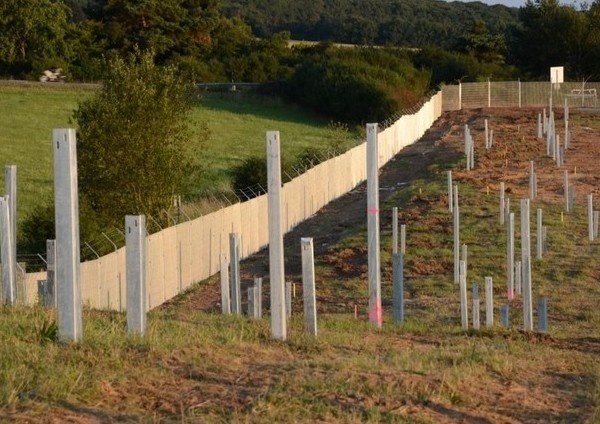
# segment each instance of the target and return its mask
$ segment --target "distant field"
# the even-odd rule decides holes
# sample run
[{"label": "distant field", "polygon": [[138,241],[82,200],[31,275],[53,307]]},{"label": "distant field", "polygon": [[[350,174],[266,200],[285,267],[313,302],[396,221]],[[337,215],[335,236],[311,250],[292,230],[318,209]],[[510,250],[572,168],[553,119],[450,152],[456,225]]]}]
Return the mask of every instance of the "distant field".
[{"label": "distant field", "polygon": [[[333,132],[327,129],[328,122],[317,118],[304,111],[276,100],[267,100],[240,95],[206,95],[202,104],[194,108],[191,118],[193,125],[207,124],[211,135],[203,151],[198,153],[198,160],[207,168],[204,180],[198,182],[198,191],[219,190],[229,187],[228,169],[249,156],[264,154],[266,130],[280,130],[282,144],[282,156],[286,159],[291,159],[303,149],[321,143],[326,144],[328,139],[334,136]],[[2,84],[0,91],[0,165],[16,164],[18,184],[18,215],[22,217],[29,213],[36,203],[50,198],[52,189],[52,162],[50,144],[52,128],[73,127],[70,118],[78,102],[93,94],[94,90],[85,86],[45,85],[29,84],[24,86]]]}]

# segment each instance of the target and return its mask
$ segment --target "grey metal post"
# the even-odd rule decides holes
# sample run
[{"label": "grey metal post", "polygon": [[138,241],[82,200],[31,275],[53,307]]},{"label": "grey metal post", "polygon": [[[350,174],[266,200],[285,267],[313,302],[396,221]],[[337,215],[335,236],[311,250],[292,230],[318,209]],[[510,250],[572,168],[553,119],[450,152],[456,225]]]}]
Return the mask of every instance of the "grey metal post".
[{"label": "grey metal post", "polygon": [[447,175],[448,193],[448,206],[449,212],[453,212],[453,186],[452,171],[447,171]]},{"label": "grey metal post", "polygon": [[500,182],[500,188],[499,215],[499,221],[501,225],[504,225],[506,211],[505,208],[505,186],[504,182]]},{"label": "grey metal post", "polygon": [[52,133],[54,157],[54,190],[55,212],[56,242],[56,273],[58,308],[58,336],[61,341],[73,341],[77,342],[82,340],[82,310],[80,276],[80,250],[78,194],[76,140],[76,134],[74,129],[54,129]]},{"label": "grey metal post", "polygon": [[543,234],[542,213],[542,209],[538,207],[536,217],[536,243],[537,241],[536,249],[536,253],[537,253],[536,257],[538,260],[542,259],[543,251]]},{"label": "grey metal post", "polygon": [[249,286],[247,290],[247,313],[248,317],[255,319],[257,318],[257,310],[256,312],[257,307],[255,293],[255,287],[253,286]]},{"label": "grey metal post", "polygon": [[515,284],[515,293],[519,295],[523,294],[522,293],[522,262],[520,261],[515,261],[515,268],[514,272]]},{"label": "grey metal post", "polygon": [[466,265],[464,261],[460,261],[460,294],[461,324],[463,329],[466,330],[468,329],[468,312],[467,297],[466,274]]},{"label": "grey metal post", "polygon": [[303,291],[304,309],[304,327],[306,332],[314,336],[317,336],[317,322],[316,299],[314,265],[314,259],[313,238],[301,238],[302,270]]},{"label": "grey metal post", "polygon": [[126,311],[128,332],[137,334],[144,335],[146,331],[146,317],[148,305],[146,270],[146,224],[144,215],[126,215],[125,220],[126,264],[126,284],[127,296],[126,301],[127,313]]},{"label": "grey metal post", "polygon": [[258,314],[258,318],[262,318],[262,278],[260,277],[255,277],[254,279],[254,283],[256,299],[257,310]]},{"label": "grey metal post", "polygon": [[47,268],[46,291],[45,289],[46,296],[44,306],[49,307],[57,307],[56,284],[55,274],[56,268],[56,240],[46,240],[46,256]]},{"label": "grey metal post", "polygon": [[225,255],[222,254],[220,264],[220,280],[221,294],[222,314],[231,314],[230,285],[229,264]]},{"label": "grey metal post", "polygon": [[538,331],[545,334],[548,330],[547,313],[547,297],[540,297],[538,301]]},{"label": "grey metal post", "polygon": [[400,250],[403,255],[406,253],[406,225],[404,224],[402,224],[400,228],[400,238],[401,242],[400,243]]},{"label": "grey metal post", "polygon": [[484,123],[485,131],[484,129],[485,135],[485,147],[488,151],[490,147],[489,142],[489,135],[488,120],[486,119],[485,118]]},{"label": "grey metal post", "polygon": [[529,165],[529,195],[530,199],[534,199],[535,198],[534,187],[534,162],[530,160]]},{"label": "grey metal post", "polygon": [[367,141],[367,194],[368,200],[367,204],[368,226],[368,265],[369,287],[369,321],[381,328],[382,323],[380,257],[379,220],[379,191],[378,168],[378,125],[372,123],[366,125]]},{"label": "grey metal post", "polygon": [[501,325],[506,328],[509,326],[509,307],[508,303],[500,306],[500,313]]},{"label": "grey metal post", "polygon": [[454,204],[453,209],[453,221],[454,243],[454,282],[459,285],[459,272],[460,274],[459,263],[460,260],[459,255],[460,248],[459,225],[459,217],[458,194],[458,186],[454,184],[453,191]]},{"label": "grey metal post", "polygon": [[287,281],[285,284],[285,289],[286,309],[286,318],[290,318],[292,314],[292,282]]},{"label": "grey metal post", "polygon": [[522,280],[523,290],[523,295],[524,331],[533,331],[532,305],[532,299],[531,295],[532,291],[531,268],[530,230],[530,199],[521,199],[521,240],[522,262],[522,272],[523,276]]},{"label": "grey metal post", "polygon": [[508,214],[507,231],[507,295],[508,299],[513,299],[514,295],[514,279],[515,275],[514,252],[514,213]]},{"label": "grey metal post", "polygon": [[392,210],[392,252],[393,254],[398,252],[398,209],[399,208],[395,207]]},{"label": "grey metal post", "polygon": [[17,165],[5,165],[5,194],[8,195],[11,229],[12,254],[13,258],[13,274],[16,275],[17,241]]},{"label": "grey metal post", "polygon": [[239,265],[239,248],[238,235],[235,233],[229,233],[229,254],[230,264],[229,268],[230,274],[231,312],[238,315],[242,313],[241,302],[241,281]]},{"label": "grey metal post", "polygon": [[493,287],[493,282],[492,277],[485,277],[486,309],[486,327],[493,327],[494,316]]},{"label": "grey metal post", "polygon": [[537,138],[540,139],[543,137],[542,127],[541,114],[538,113],[537,128]]},{"label": "grey metal post", "polygon": [[588,235],[589,241],[593,241],[594,239],[593,222],[593,195],[588,193],[587,198],[587,205],[588,227]]},{"label": "grey metal post", "polygon": [[564,199],[565,211],[568,212],[570,211],[569,190],[569,181],[568,172],[566,169],[564,172],[564,181],[563,185],[564,189]]},{"label": "grey metal post", "polygon": [[395,323],[401,323],[404,319],[404,292],[403,269],[403,253],[395,253],[393,256],[393,264],[392,268],[393,280],[393,318]]},{"label": "grey metal post", "polygon": [[478,330],[480,329],[480,302],[479,295],[478,286],[475,282],[472,286],[472,319],[473,329]]},{"label": "grey metal post", "polygon": [[268,183],[269,255],[269,265],[271,297],[271,333],[273,338],[283,340],[287,339],[287,324],[285,306],[284,256],[283,241],[282,216],[281,181],[280,135],[278,131],[268,131],[266,135],[267,153]]},{"label": "grey metal post", "polygon": [[9,196],[0,197],[0,228],[1,234],[0,251],[1,255],[0,258],[2,266],[1,272],[2,278],[4,304],[11,305],[15,305],[17,300],[16,295],[16,269],[15,258],[12,251],[13,245],[12,240],[13,236],[10,215],[10,201]]}]

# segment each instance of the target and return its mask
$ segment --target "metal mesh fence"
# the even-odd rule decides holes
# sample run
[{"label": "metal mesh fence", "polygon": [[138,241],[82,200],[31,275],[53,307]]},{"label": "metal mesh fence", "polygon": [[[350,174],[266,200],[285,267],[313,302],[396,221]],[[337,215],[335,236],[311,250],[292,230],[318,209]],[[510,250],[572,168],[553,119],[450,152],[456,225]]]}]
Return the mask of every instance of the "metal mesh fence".
[{"label": "metal mesh fence", "polygon": [[450,85],[442,87],[443,99],[443,111],[492,107],[548,107],[552,99],[553,105],[560,106],[567,102],[569,107],[596,108],[600,107],[598,95],[600,91],[600,83],[590,82],[583,83],[579,82],[568,82],[560,84],[550,84],[550,82],[490,81],[489,82],[464,83],[457,85]]}]

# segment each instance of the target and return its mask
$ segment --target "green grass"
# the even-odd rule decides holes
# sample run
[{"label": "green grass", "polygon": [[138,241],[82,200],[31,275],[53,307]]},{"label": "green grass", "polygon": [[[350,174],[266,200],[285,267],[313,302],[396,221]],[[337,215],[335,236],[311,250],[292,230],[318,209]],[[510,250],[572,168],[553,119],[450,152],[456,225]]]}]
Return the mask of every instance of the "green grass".
[{"label": "green grass", "polygon": [[[198,181],[197,192],[216,192],[230,188],[230,177],[228,171],[247,157],[255,155],[265,155],[265,134],[267,130],[280,130],[282,158],[293,163],[296,156],[308,146],[325,146],[340,142],[347,147],[353,143],[353,135],[328,128],[328,122],[298,108],[285,104],[279,100],[256,97],[240,93],[239,95],[205,94],[202,103],[194,107],[191,114],[191,126],[207,125],[211,137],[197,159],[204,167],[206,171],[203,181]],[[95,89],[60,85],[44,86],[15,86],[1,85],[0,90],[0,129],[0,156],[4,165],[17,164],[17,180],[18,216],[23,217],[32,211],[36,204],[50,199],[52,188],[52,161],[50,143],[52,128],[74,127],[71,117],[79,101],[93,95]]]}]

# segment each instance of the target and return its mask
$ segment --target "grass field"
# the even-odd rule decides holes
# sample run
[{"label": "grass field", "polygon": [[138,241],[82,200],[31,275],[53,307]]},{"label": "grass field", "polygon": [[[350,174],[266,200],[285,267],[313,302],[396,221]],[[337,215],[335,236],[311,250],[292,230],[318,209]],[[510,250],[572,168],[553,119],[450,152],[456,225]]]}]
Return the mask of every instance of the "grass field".
[{"label": "grass field", "polygon": [[[238,95],[205,95],[201,104],[194,106],[191,116],[191,125],[207,125],[210,135],[204,150],[198,153],[198,160],[206,170],[204,180],[198,182],[197,192],[217,191],[229,188],[230,180],[228,170],[251,155],[265,155],[265,131],[270,130],[280,130],[283,160],[291,160],[304,149],[314,145],[326,146],[342,137],[348,145],[352,143],[352,136],[328,128],[328,122],[278,100],[255,97],[238,92]],[[79,101],[93,95],[94,88],[78,86],[74,87],[59,85],[32,85],[24,86],[0,85],[0,157],[3,165],[17,164],[18,198],[18,215],[22,217],[29,213],[37,202],[44,202],[50,199],[52,187],[52,162],[50,144],[52,128],[74,127],[70,118]]]}]

